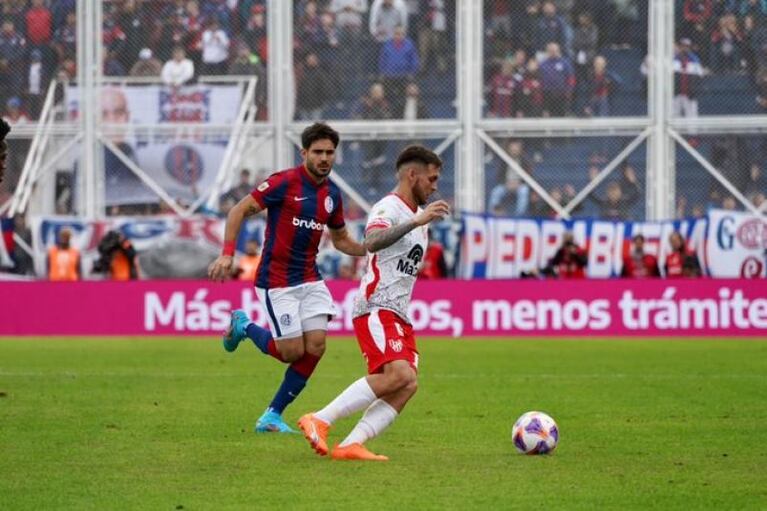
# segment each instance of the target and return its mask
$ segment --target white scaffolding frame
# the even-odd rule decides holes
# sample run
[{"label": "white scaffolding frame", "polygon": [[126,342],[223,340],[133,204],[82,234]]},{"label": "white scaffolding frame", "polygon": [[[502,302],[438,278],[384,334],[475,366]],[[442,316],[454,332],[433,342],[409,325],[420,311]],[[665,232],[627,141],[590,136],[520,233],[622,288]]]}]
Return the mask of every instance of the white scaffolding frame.
[{"label": "white scaffolding frame", "polygon": [[[482,117],[484,81],[483,70],[483,0],[456,0],[456,118],[439,120],[389,121],[328,120],[345,141],[428,139],[441,140],[437,148],[441,153],[452,145],[456,163],[454,193],[456,210],[485,211],[485,152],[492,151],[522,177],[561,217],[568,218],[576,206],[633,150],[645,142],[647,155],[646,182],[646,215],[648,219],[672,218],[675,206],[676,156],[677,145],[692,154],[697,161],[751,211],[757,211],[703,156],[687,144],[682,135],[741,134],[767,134],[767,116],[702,117],[697,119],[672,118],[673,82],[674,0],[648,0],[648,110],[646,116],[579,119],[487,119]],[[78,45],[78,84],[81,96],[80,117],[76,122],[53,122],[44,117],[39,123],[13,130],[12,137],[34,138],[22,181],[12,203],[0,205],[1,210],[24,211],[33,197],[34,181],[44,180],[56,161],[72,146],[80,148],[79,213],[91,219],[105,216],[102,144],[120,157],[120,150],[107,140],[110,127],[101,123],[98,88],[116,79],[101,76],[101,32],[102,2],[95,0],[77,0],[78,40],[93,43]],[[295,145],[301,132],[309,123],[294,121],[293,32],[293,1],[268,0],[268,49],[270,57],[267,65],[268,122],[255,122],[251,88],[247,88],[236,126],[191,125],[198,133],[209,135],[229,134],[231,138],[214,189],[193,205],[213,205],[218,193],[231,183],[242,151],[270,142],[273,170],[294,165]],[[558,205],[537,181],[512,160],[496,141],[502,137],[575,137],[579,136],[628,137],[626,147],[567,205]],[[152,183],[152,178],[137,168],[132,170],[179,214],[188,215],[194,210],[183,208]],[[334,176],[340,187],[365,210],[371,205],[340,176]],[[53,157],[44,156],[39,150],[50,137],[63,137],[64,145],[51,148]],[[187,126],[182,124],[149,126],[150,130],[174,132]],[[134,83],[134,78],[119,78],[117,82]],[[136,166],[126,157],[122,161],[131,168]]]}]

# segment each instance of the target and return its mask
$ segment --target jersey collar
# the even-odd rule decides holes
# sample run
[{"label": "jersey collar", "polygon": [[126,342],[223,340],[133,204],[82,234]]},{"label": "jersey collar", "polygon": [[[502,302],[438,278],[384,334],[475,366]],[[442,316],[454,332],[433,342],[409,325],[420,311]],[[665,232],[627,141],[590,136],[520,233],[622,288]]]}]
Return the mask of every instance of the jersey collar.
[{"label": "jersey collar", "polygon": [[410,204],[407,200],[397,193],[395,192],[391,192],[390,195],[396,196],[399,200],[407,206],[413,213],[417,213],[417,206]]},{"label": "jersey collar", "polygon": [[304,164],[299,165],[299,171],[305,179],[307,181],[314,187],[319,188],[325,184],[328,181],[329,177],[318,183],[313,178]]}]

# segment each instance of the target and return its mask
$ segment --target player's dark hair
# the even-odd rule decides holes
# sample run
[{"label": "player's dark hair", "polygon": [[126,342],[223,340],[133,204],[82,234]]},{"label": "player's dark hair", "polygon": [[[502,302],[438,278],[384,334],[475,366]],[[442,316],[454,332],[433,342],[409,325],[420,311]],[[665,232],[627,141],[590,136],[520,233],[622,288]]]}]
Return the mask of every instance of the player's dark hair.
[{"label": "player's dark hair", "polygon": [[10,126],[4,119],[0,118],[0,140],[3,140],[7,135],[10,131]]},{"label": "player's dark hair", "polygon": [[325,123],[318,122],[313,124],[305,129],[302,133],[301,137],[302,147],[303,149],[308,150],[313,143],[319,140],[329,140],[333,143],[334,147],[337,147],[340,139],[338,132]]},{"label": "player's dark hair", "polygon": [[401,169],[403,165],[415,162],[425,165],[434,165],[438,167],[442,167],[442,161],[436,153],[421,145],[411,145],[403,149],[397,159],[396,164],[397,170]]}]

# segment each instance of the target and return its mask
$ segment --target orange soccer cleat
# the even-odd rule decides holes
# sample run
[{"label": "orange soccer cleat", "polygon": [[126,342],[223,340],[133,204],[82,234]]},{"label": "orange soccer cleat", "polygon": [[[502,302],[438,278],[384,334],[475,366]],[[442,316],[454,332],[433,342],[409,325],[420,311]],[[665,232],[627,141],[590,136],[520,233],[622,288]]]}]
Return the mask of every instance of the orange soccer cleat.
[{"label": "orange soccer cleat", "polygon": [[312,414],[304,414],[298,421],[298,425],[302,432],[313,448],[319,455],[324,456],[328,454],[327,438],[330,425],[323,421],[317,418]]},{"label": "orange soccer cleat", "polygon": [[387,456],[375,454],[366,449],[361,443],[354,443],[344,447],[336,446],[331,453],[331,458],[339,460],[358,460],[381,461],[389,461]]}]

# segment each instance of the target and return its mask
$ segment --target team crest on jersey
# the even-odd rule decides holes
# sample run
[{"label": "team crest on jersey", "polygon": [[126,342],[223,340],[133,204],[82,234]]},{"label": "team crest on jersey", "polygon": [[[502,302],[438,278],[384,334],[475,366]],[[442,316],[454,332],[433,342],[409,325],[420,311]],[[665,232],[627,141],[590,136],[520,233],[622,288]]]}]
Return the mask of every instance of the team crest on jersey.
[{"label": "team crest on jersey", "polygon": [[333,199],[329,196],[327,196],[324,201],[324,206],[326,210],[327,213],[332,213],[334,205],[334,203]]},{"label": "team crest on jersey", "polygon": [[262,182],[257,188],[258,191],[262,192],[266,190],[270,186],[268,182],[266,181]]},{"label": "team crest on jersey", "polygon": [[388,339],[388,343],[391,350],[397,353],[401,352],[403,348],[403,343],[401,340],[397,339]]},{"label": "team crest on jersey", "polygon": [[290,326],[291,322],[291,318],[289,314],[283,314],[280,318],[280,322],[282,326],[286,326],[284,327]]}]

